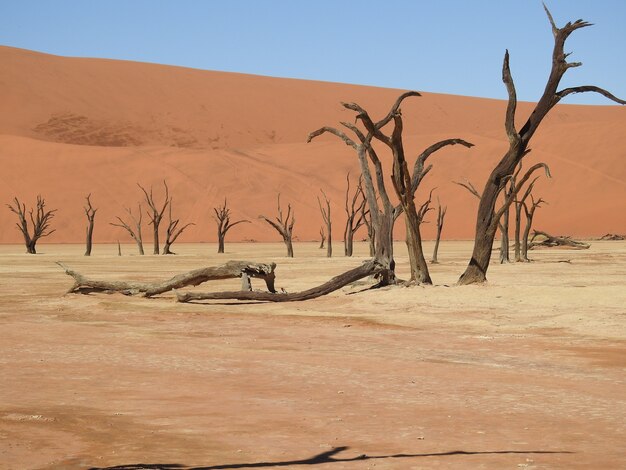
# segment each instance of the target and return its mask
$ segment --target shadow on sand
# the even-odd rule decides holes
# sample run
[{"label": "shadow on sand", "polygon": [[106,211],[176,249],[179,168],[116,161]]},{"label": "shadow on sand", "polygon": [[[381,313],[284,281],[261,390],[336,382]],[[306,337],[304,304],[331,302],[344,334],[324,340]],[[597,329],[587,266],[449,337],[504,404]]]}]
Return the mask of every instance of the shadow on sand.
[{"label": "shadow on sand", "polygon": [[341,458],[338,454],[350,448],[346,446],[336,447],[329,451],[321,453],[306,459],[270,462],[241,463],[204,466],[189,466],[181,464],[132,464],[107,467],[91,467],[90,470],[207,470],[281,467],[301,465],[313,465],[340,462],[362,461],[380,459],[394,459],[428,457],[438,457],[464,455],[527,454],[570,454],[574,452],[566,451],[543,451],[539,450],[521,451],[510,450],[496,451],[464,451],[460,450],[437,453],[405,454],[379,455],[369,456],[365,454],[354,457]]}]

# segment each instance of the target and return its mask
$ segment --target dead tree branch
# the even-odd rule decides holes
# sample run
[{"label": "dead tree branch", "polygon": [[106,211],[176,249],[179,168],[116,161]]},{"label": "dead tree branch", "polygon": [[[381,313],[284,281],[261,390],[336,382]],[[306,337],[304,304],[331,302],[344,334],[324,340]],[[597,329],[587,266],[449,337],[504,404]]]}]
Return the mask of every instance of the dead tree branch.
[{"label": "dead tree branch", "polygon": [[45,205],[45,199],[38,195],[35,211],[32,207],[29,211],[29,217],[32,227],[32,235],[31,235],[28,222],[26,218],[26,209],[25,204],[21,203],[17,197],[14,198],[13,204],[7,204],[7,206],[12,212],[16,214],[18,218],[17,227],[23,235],[26,248],[28,254],[36,254],[36,244],[40,238],[46,237],[55,232],[55,229],[50,230],[50,225],[51,221],[57,209],[50,210],[46,210]]},{"label": "dead tree branch", "polygon": [[295,216],[289,203],[288,206],[287,213],[284,217],[280,202],[280,192],[277,197],[278,215],[275,221],[270,219],[263,215],[260,215],[259,218],[265,221],[277,231],[282,237],[287,249],[287,256],[292,257],[294,256],[292,240],[293,228],[295,221]]},{"label": "dead tree branch", "polygon": [[138,249],[139,255],[144,255],[144,251],[142,237],[142,219],[143,215],[141,205],[139,202],[138,207],[138,218],[135,218],[130,208],[126,208],[126,212],[128,213],[133,223],[133,227],[128,223],[118,216],[116,217],[120,223],[110,223],[110,225],[120,227],[126,230],[131,237],[136,242]]}]

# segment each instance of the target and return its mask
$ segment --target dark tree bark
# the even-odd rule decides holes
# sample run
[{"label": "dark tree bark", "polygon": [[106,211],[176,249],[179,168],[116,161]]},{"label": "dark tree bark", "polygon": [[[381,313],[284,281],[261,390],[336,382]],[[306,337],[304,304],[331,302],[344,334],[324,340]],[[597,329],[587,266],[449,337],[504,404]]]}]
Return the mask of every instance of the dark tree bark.
[{"label": "dark tree bark", "polygon": [[17,227],[23,235],[26,250],[28,254],[36,254],[36,245],[39,239],[48,236],[53,233],[55,229],[50,230],[50,225],[51,221],[57,209],[50,210],[46,210],[45,204],[45,199],[38,195],[35,211],[32,207],[29,211],[29,216],[32,226],[32,235],[30,232],[29,225],[26,216],[26,209],[25,204],[21,203],[16,196],[12,204],[7,204],[7,206],[12,212],[16,214],[18,218]]},{"label": "dark tree bark", "polygon": [[223,292],[199,293],[191,292],[177,293],[177,300],[180,302],[186,302],[204,300],[210,300],[229,299],[274,302],[286,302],[310,300],[333,292],[360,279],[377,274],[386,268],[378,264],[376,260],[372,259],[358,267],[343,273],[335,277],[321,285],[301,292],[289,293],[255,292],[245,291]]},{"label": "dark tree bark", "polygon": [[447,211],[447,207],[442,207],[438,199],[437,228],[436,239],[432,258],[431,263],[436,264],[438,263],[438,252],[445,216]]},{"label": "dark tree bark", "polygon": [[118,256],[122,256],[121,246],[119,240],[117,242],[118,252]]},{"label": "dark tree bark", "polygon": [[91,279],[65,266],[61,262],[56,263],[63,268],[66,274],[72,277],[76,283],[68,290],[68,293],[79,293],[86,294],[96,292],[112,293],[117,292],[127,295],[141,295],[147,297],[158,295],[173,290],[189,286],[197,286],[208,281],[242,277],[249,285],[249,278],[259,278],[264,280],[270,293],[276,292],[274,288],[276,263],[258,263],[246,261],[230,261],[222,265],[198,269],[177,275],[165,281],[152,283],[129,281],[115,281]]},{"label": "dark tree bark", "polygon": [[347,217],[346,225],[344,231],[344,252],[345,256],[352,256],[353,252],[354,236],[358,229],[365,223],[366,210],[366,198],[362,186],[362,176],[360,176],[354,194],[350,198],[350,176],[348,172],[346,177],[347,185],[345,200],[345,210]]},{"label": "dark tree bark", "polygon": [[233,222],[230,221],[231,212],[227,205],[227,200],[225,197],[223,206],[214,207],[215,216],[213,217],[217,224],[218,244],[218,253],[224,253],[225,245],[225,238],[228,231],[235,226],[242,223],[250,223],[250,221],[244,219]]},{"label": "dark tree bark", "polygon": [[331,212],[330,201],[322,189],[321,191],[325,202],[323,206],[319,196],[317,197],[318,203],[323,220],[326,227],[327,238],[326,253],[326,257],[332,257],[332,225]]},{"label": "dark tree bark", "polygon": [[163,254],[165,255],[176,254],[171,251],[171,246],[183,232],[186,228],[192,225],[196,225],[193,223],[188,223],[178,228],[181,219],[172,219],[172,198],[170,196],[168,206],[168,224],[166,232],[166,240],[163,249]]},{"label": "dark tree bark", "polygon": [[528,256],[529,241],[529,237],[532,226],[534,215],[537,208],[546,203],[543,199],[539,198],[536,202],[533,197],[531,193],[531,204],[529,208],[527,202],[522,202],[526,217],[526,223],[522,240],[521,254],[523,261],[529,262],[530,260]]},{"label": "dark tree bark", "polygon": [[[501,219],[499,222],[499,227],[501,236],[500,243],[500,263],[502,264],[510,262],[510,252],[509,229],[510,213],[510,209],[508,206],[504,211]],[[514,182],[510,180],[508,189],[505,190],[505,198],[510,196],[514,188]]]},{"label": "dark tree bark", "polygon": [[125,229],[136,243],[138,248],[139,255],[144,255],[144,251],[142,237],[142,211],[141,204],[139,204],[138,215],[138,219],[134,216],[131,209],[127,208],[126,210],[130,217],[132,221],[133,226],[131,228],[131,225],[118,216],[117,218],[120,223],[110,223],[110,225],[120,227]]},{"label": "dark tree bark", "polygon": [[295,216],[290,204],[288,204],[288,208],[286,216],[284,216],[280,203],[280,194],[278,194],[278,200],[277,204],[278,208],[278,215],[275,222],[261,214],[259,217],[275,229],[282,237],[287,249],[287,257],[293,257],[294,255],[292,240],[293,228],[295,222]]},{"label": "dark tree bark", "polygon": [[320,234],[321,240],[320,244],[319,249],[323,249],[324,247],[326,236],[323,227],[320,227]]},{"label": "dark tree bark", "polygon": [[371,217],[371,213],[368,207],[366,210],[367,204],[361,208],[361,215],[363,222],[366,227],[367,231],[367,238],[369,249],[369,253],[370,257],[374,257],[376,250],[376,237],[375,228],[372,222]]},{"label": "dark tree bark", "polygon": [[98,209],[97,208],[93,208],[90,199],[91,193],[86,198],[86,205],[84,208],[88,223],[86,230],[86,247],[85,256],[90,256],[92,249],[92,242],[94,226],[95,215]]},{"label": "dark tree bark", "polygon": [[153,254],[157,255],[160,254],[159,229],[159,226],[169,202],[169,189],[165,180],[163,182],[165,189],[165,196],[163,205],[158,207],[154,199],[152,187],[151,185],[149,193],[145,188],[138,184],[139,187],[144,194],[146,202],[150,210],[147,213],[150,219],[149,225],[153,225],[153,235],[154,245]]},{"label": "dark tree bark", "polygon": [[549,111],[563,98],[573,93],[596,92],[620,104],[626,104],[626,102],[616,97],[607,91],[595,86],[586,86],[558,89],[561,79],[567,70],[573,67],[579,67],[581,63],[567,63],[568,54],[563,51],[565,43],[570,34],[580,29],[591,25],[582,20],[567,23],[562,29],[557,27],[550,12],[544,4],[545,10],[551,25],[554,38],[551,71],[544,91],[527,121],[518,132],[515,123],[517,101],[516,92],[509,65],[509,55],[507,50],[504,58],[502,75],[509,97],[505,120],[505,127],[509,142],[509,149],[493,170],[486,182],[478,209],[473,253],[468,266],[458,281],[460,285],[481,283],[486,281],[493,243],[499,219],[494,209],[498,197],[515,168],[526,154],[530,140]]}]

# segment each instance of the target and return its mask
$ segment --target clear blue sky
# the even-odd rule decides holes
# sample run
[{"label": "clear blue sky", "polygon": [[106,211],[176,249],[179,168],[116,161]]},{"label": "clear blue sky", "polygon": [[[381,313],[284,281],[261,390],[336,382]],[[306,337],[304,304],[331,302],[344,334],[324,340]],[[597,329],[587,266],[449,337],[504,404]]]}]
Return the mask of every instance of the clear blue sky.
[{"label": "clear blue sky", "polygon": [[[512,69],[520,100],[536,101],[543,90],[550,64],[552,37],[548,21],[539,0],[224,0],[0,0],[0,44],[67,56],[114,58],[186,66],[196,68],[359,84],[505,99],[506,93],[500,77],[504,49],[510,49]],[[572,61],[583,61],[583,67],[569,70],[563,86],[592,84],[606,88],[622,98],[626,97],[626,0],[546,0],[558,25],[581,18],[596,24],[575,33],[566,44]],[[598,95],[587,94],[568,97],[568,103],[610,104]]]}]

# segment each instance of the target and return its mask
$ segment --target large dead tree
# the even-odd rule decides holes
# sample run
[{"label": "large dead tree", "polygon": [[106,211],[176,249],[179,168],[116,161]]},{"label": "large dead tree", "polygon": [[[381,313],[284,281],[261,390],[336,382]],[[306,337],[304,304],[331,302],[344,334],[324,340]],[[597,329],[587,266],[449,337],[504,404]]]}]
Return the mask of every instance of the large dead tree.
[{"label": "large dead tree", "polygon": [[[323,127],[309,134],[308,143],[314,138],[325,133],[333,134],[355,149],[359,159],[365,192],[376,237],[376,247],[375,258],[380,265],[386,267],[381,276],[381,286],[395,282],[395,261],[393,257],[393,228],[396,218],[404,211],[410,235],[407,239],[412,270],[411,275],[412,279],[419,283],[431,283],[426,262],[423,255],[419,230],[420,214],[414,202],[415,191],[423,178],[430,170],[431,166],[425,167],[425,162],[432,153],[445,146],[460,143],[467,146],[472,145],[459,139],[450,139],[435,144],[427,149],[416,160],[412,175],[409,171],[405,157],[402,137],[403,125],[400,107],[404,99],[414,96],[421,96],[417,91],[408,91],[399,96],[385,117],[375,122],[364,108],[355,103],[341,103],[345,108],[356,112],[356,120],[362,124],[365,131],[353,124],[345,122],[340,123],[357,137],[354,141],[344,131],[330,127]],[[393,159],[392,181],[400,202],[397,207],[392,204],[386,189],[382,164],[372,143],[374,139],[381,142],[390,149]],[[385,134],[382,129],[393,121],[393,128],[390,134]],[[375,188],[369,163],[373,164],[376,181]]]},{"label": "large dead tree", "polygon": [[438,263],[438,252],[445,216],[447,211],[447,207],[442,207],[440,202],[438,198],[437,230],[435,244],[434,248],[431,263],[436,264]]},{"label": "large dead tree", "polygon": [[324,204],[323,206],[319,196],[317,198],[318,204],[326,229],[327,238],[326,253],[326,257],[332,257],[332,227],[331,210],[330,201],[323,190],[321,190],[324,200]]},{"label": "large dead tree", "polygon": [[523,202],[523,206],[526,217],[526,223],[522,239],[521,254],[522,259],[527,262],[531,260],[528,258],[529,241],[529,237],[533,222],[535,211],[543,204],[547,203],[542,199],[535,200],[532,194],[530,195],[531,201],[530,206],[527,202]]},{"label": "large dead tree", "polygon": [[132,212],[132,209],[126,207],[126,212],[127,212],[132,222],[132,226],[120,217],[116,216],[119,222],[120,223],[110,223],[110,225],[120,227],[126,230],[131,237],[136,242],[139,254],[144,256],[144,252],[142,236],[142,221],[143,215],[142,211],[141,204],[139,204],[138,213],[138,218],[135,217]]},{"label": "large dead tree", "polygon": [[290,203],[288,206],[286,217],[282,210],[280,202],[280,194],[278,194],[277,201],[278,215],[275,221],[261,214],[259,218],[265,221],[277,231],[282,237],[287,249],[287,257],[293,257],[294,255],[292,240],[293,232],[293,227],[295,223],[295,216]]},{"label": "large dead tree", "polygon": [[550,11],[543,5],[552,28],[554,43],[551,69],[544,92],[524,125],[518,130],[515,124],[515,119],[517,102],[516,91],[509,64],[509,54],[506,50],[503,63],[502,77],[508,91],[508,102],[505,119],[505,128],[509,143],[509,149],[491,173],[485,185],[478,209],[473,253],[467,268],[458,281],[462,285],[486,282],[493,242],[498,225],[499,217],[495,210],[496,201],[516,167],[527,153],[529,143],[545,117],[554,106],[567,96],[574,93],[591,92],[599,93],[611,100],[621,104],[626,103],[605,90],[595,86],[582,86],[559,89],[560,81],[567,70],[582,65],[578,62],[567,62],[568,53],[564,53],[564,45],[570,34],[579,29],[590,26],[590,23],[580,20],[569,22],[562,28],[557,27]]},{"label": "large dead tree", "polygon": [[250,221],[244,219],[233,222],[230,221],[231,212],[227,205],[227,200],[225,197],[223,206],[214,207],[215,216],[213,217],[217,224],[218,244],[218,253],[224,253],[225,245],[225,238],[228,231],[235,226],[242,223],[250,223]]},{"label": "large dead tree", "polygon": [[183,232],[186,228],[190,226],[195,225],[194,223],[188,223],[179,227],[180,219],[172,219],[172,198],[170,196],[168,206],[168,225],[166,231],[166,238],[163,250],[164,255],[176,254],[171,251],[171,246]]},{"label": "large dead tree", "polygon": [[93,234],[95,219],[95,215],[98,209],[93,207],[90,198],[91,194],[86,195],[86,204],[84,207],[85,214],[87,219],[86,238],[86,247],[85,256],[91,256]]},{"label": "large dead tree", "polygon": [[149,192],[142,186],[138,184],[139,187],[144,194],[146,203],[148,206],[147,214],[150,219],[149,225],[153,225],[153,239],[154,243],[153,254],[157,255],[160,254],[159,229],[160,224],[170,200],[169,197],[169,189],[165,180],[163,182],[165,190],[165,196],[163,205],[157,204],[154,198],[152,186],[150,188]]},{"label": "large dead tree", "polygon": [[259,278],[264,280],[269,293],[276,293],[274,283],[276,263],[258,263],[246,261],[230,261],[222,265],[198,269],[177,275],[167,280],[159,282],[115,281],[89,278],[80,273],[65,266],[60,262],[56,263],[64,269],[66,274],[74,278],[74,285],[66,292],[87,294],[96,292],[111,293],[121,293],[127,295],[141,295],[145,297],[155,296],[173,290],[191,286],[197,286],[208,281],[221,280],[233,278],[242,278],[242,288],[247,290],[251,289],[250,278]]},{"label": "large dead tree", "polygon": [[48,236],[53,233],[55,229],[50,230],[50,225],[51,221],[57,209],[49,210],[46,209],[45,199],[38,195],[35,209],[31,208],[28,212],[30,221],[32,225],[32,234],[31,234],[26,214],[26,206],[15,196],[12,204],[7,204],[8,208],[17,215],[18,219],[16,225],[22,234],[26,248],[28,254],[36,254],[36,245],[39,239]]},{"label": "large dead tree", "polygon": [[345,256],[353,256],[354,235],[365,222],[366,212],[366,198],[362,186],[362,176],[360,176],[354,194],[350,197],[350,176],[348,172],[346,178],[347,182],[347,186],[345,198],[345,210],[347,218],[344,233],[344,252]]}]

